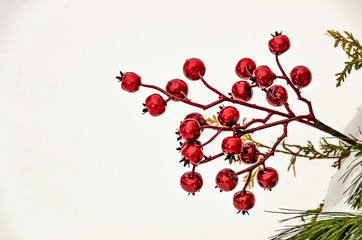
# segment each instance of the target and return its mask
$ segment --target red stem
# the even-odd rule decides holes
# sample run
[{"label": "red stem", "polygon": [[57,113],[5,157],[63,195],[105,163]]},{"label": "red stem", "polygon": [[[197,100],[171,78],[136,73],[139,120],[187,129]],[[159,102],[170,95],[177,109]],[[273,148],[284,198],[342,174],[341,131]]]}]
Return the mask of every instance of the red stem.
[{"label": "red stem", "polygon": [[242,190],[243,191],[245,191],[247,186],[248,186],[249,183],[251,179],[253,169],[249,171],[249,174],[247,179]]},{"label": "red stem", "polygon": [[303,118],[305,118],[310,115],[301,115],[299,116],[298,116],[291,118],[278,121],[268,124],[267,124],[257,127],[250,129],[248,129],[242,132],[242,135],[249,134],[247,133],[252,133],[256,131],[264,129],[275,126],[281,124],[287,124],[292,121]]},{"label": "red stem", "polygon": [[221,128],[216,132],[218,133],[216,133],[206,142],[199,147],[204,147],[205,146],[215,139],[215,138],[225,129]]},{"label": "red stem", "polygon": [[224,98],[226,98],[226,96],[219,91],[208,84],[205,80],[201,74],[199,74],[199,76],[201,80],[207,88],[208,88],[212,91],[216,93],[219,97],[219,99]]},{"label": "red stem", "polygon": [[289,122],[285,122],[284,125],[283,133],[277,140],[274,144],[270,151],[271,152],[268,152],[262,160],[255,164],[243,170],[236,173],[234,174],[238,175],[242,174],[246,172],[251,171],[255,168],[264,163],[269,157],[274,155],[276,149],[279,144],[287,135],[287,126]]},{"label": "red stem", "polygon": [[287,84],[291,86],[291,87],[294,91],[298,97],[298,100],[302,101],[306,103],[309,109],[309,115],[307,119],[311,121],[315,121],[316,119],[313,111],[312,106],[310,101],[302,97],[299,89],[294,86],[294,85],[286,74],[281,65],[279,61],[278,55],[276,55],[276,61],[279,68],[283,75],[283,80],[284,78],[287,82]]},{"label": "red stem", "polygon": [[266,118],[262,119],[253,119],[248,123],[242,126],[243,131],[244,130],[246,129],[253,124],[259,122],[264,124],[272,117],[273,113],[269,113]]},{"label": "red stem", "polygon": [[193,165],[192,171],[192,175],[195,171],[196,165]]},{"label": "red stem", "polygon": [[208,157],[204,156],[204,159],[206,159],[202,161],[198,164],[203,164],[211,161],[220,157],[224,155],[224,153],[221,153],[217,154],[213,156]]}]

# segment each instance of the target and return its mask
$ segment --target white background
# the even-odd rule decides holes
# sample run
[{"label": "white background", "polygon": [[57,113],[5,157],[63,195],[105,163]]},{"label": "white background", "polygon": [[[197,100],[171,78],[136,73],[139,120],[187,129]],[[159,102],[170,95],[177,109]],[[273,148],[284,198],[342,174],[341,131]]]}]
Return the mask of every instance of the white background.
[{"label": "white background", "polygon": [[[235,64],[243,57],[250,57],[259,65],[266,64],[279,74],[274,58],[266,46],[272,32],[281,30],[291,39],[291,49],[279,58],[287,73],[296,65],[307,65],[313,73],[313,82],[303,91],[303,95],[312,101],[316,115],[320,120],[341,131],[353,116],[356,108],[361,102],[361,72],[353,72],[341,88],[335,89],[335,73],[342,71],[346,57],[341,49],[333,49],[333,40],[324,33],[329,29],[350,31],[362,41],[361,20],[362,1],[190,1],[144,1],[82,1],[0,0],[0,236],[2,240],[88,239],[199,239],[265,239],[284,226],[276,222],[285,216],[263,212],[283,208],[309,209],[317,207],[324,198],[329,181],[335,170],[330,167],[332,162],[327,160],[311,161],[300,159],[297,163],[297,179],[288,171],[289,157],[278,154],[266,162],[280,173],[280,182],[273,192],[263,191],[258,185],[253,190],[257,203],[248,216],[237,215],[232,203],[233,192],[220,194],[215,187],[214,179],[217,171],[229,165],[221,159],[199,167],[197,171],[203,175],[204,187],[196,196],[189,196],[179,187],[179,177],[187,170],[178,163],[180,156],[175,149],[178,145],[174,132],[185,115],[197,109],[178,103],[169,102],[165,114],[156,118],[141,114],[144,99],[155,91],[144,89],[132,94],[122,91],[115,78],[120,70],[137,72],[144,82],[162,87],[172,78],[183,78],[182,66],[186,58],[197,57],[203,60],[207,68],[205,77],[210,84],[226,93],[238,79],[234,72]],[[324,133],[300,124],[290,124],[287,142],[305,144],[308,139],[316,143]],[[200,82],[189,82],[189,98],[205,103],[215,100],[215,95],[209,93]],[[269,144],[281,134],[280,127],[253,135],[255,139]],[[222,136],[204,150],[209,155],[219,153]],[[291,108],[301,114],[306,112],[306,108],[290,95]],[[241,116],[249,118],[265,116],[261,113],[240,107]],[[252,102],[267,106],[263,94],[255,90]],[[216,107],[202,114],[207,117],[218,112]],[[233,164],[232,169],[241,170],[243,165]],[[204,134],[201,139],[205,141],[212,132]]]}]

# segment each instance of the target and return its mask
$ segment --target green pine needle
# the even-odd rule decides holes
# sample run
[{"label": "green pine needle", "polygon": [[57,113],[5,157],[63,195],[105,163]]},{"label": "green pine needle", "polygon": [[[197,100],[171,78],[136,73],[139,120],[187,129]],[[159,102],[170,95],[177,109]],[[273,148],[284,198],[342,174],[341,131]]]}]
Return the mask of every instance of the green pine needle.
[{"label": "green pine needle", "polygon": [[[320,212],[318,216],[318,220],[298,225],[287,226],[287,228],[280,230],[280,233],[270,238],[272,240],[330,240],[362,240],[362,215],[357,213],[333,212]],[[315,216],[315,212],[312,211],[308,213],[300,210],[286,209],[281,209],[283,212],[271,212],[273,213],[288,214],[294,216],[282,220],[279,222],[284,222],[295,219],[301,218],[305,219],[308,218],[309,220]]]}]

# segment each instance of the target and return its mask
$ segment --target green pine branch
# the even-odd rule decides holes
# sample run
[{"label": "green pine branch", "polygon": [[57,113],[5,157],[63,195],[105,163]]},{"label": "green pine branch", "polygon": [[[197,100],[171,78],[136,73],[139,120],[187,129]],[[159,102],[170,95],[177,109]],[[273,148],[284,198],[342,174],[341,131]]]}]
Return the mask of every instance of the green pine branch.
[{"label": "green pine branch", "polygon": [[308,160],[319,159],[337,159],[332,165],[332,167],[340,168],[340,164],[342,159],[349,156],[353,147],[353,146],[348,145],[341,141],[337,144],[333,144],[328,142],[325,138],[321,139],[319,147],[315,147],[310,141],[307,142],[307,146],[304,146],[292,144],[288,144],[284,141],[282,144],[283,150],[284,148],[285,153],[292,155],[288,169],[288,172],[292,166],[295,173],[295,166],[297,157],[302,157],[310,159]]},{"label": "green pine branch", "polygon": [[335,212],[318,212],[318,220],[314,221],[310,221],[311,219],[315,217],[316,212],[310,211],[308,212],[299,210],[287,209],[281,209],[283,212],[271,212],[275,213],[291,215],[293,216],[282,220],[279,222],[284,222],[296,219],[307,219],[309,222],[298,225],[287,226],[287,228],[280,230],[280,233],[270,238],[272,240],[321,240],[333,239],[334,240],[362,240],[362,214],[357,213]]},{"label": "green pine branch", "polygon": [[[291,155],[290,163],[287,170],[293,169],[294,174],[296,177],[296,169],[295,165],[298,157],[308,158],[309,160],[318,159],[337,159],[333,162],[332,167],[340,168],[341,160],[353,154],[356,158],[340,180],[344,182],[349,177],[353,170],[362,165],[362,145],[358,144],[354,146],[345,143],[341,141],[337,144],[330,143],[324,137],[320,142],[319,147],[314,146],[312,142],[308,141],[306,146],[304,146],[293,144],[287,144],[284,140],[282,143],[283,150],[277,148],[275,152]],[[353,209],[358,210],[362,209],[362,172],[361,172],[352,180],[351,184],[345,193],[348,194],[348,198],[346,202]],[[250,134],[243,135],[243,141],[247,140],[255,143],[259,147],[270,149],[272,147],[258,142],[253,139]],[[359,143],[358,139],[353,139]]]},{"label": "green pine branch", "polygon": [[332,30],[328,30],[326,34],[331,37],[335,38],[334,48],[338,47],[340,43],[342,48],[345,52],[350,60],[345,62],[345,66],[342,72],[335,74],[337,78],[337,82],[336,87],[342,86],[341,85],[341,83],[344,82],[347,77],[348,76],[346,75],[351,73],[352,69],[358,70],[358,69],[362,68],[362,47],[357,39],[356,40],[352,34],[346,31],[343,32],[346,36],[346,37],[337,31]]},{"label": "green pine branch", "polygon": [[[310,159],[321,158],[337,158],[337,161],[334,162],[332,166],[340,168],[341,160],[344,158],[353,154],[356,158],[348,167],[348,169],[344,175],[338,180],[345,182],[349,178],[351,173],[358,167],[362,166],[362,148],[360,143],[354,146],[348,145],[340,141],[339,144],[334,144],[330,143],[324,138],[320,143],[320,150],[318,150],[309,140],[307,146],[293,145],[283,142],[282,146],[285,150],[287,152],[292,155],[288,169],[288,172],[292,165],[295,173],[295,165],[297,157],[296,153],[300,156],[301,154]],[[346,202],[353,209],[358,210],[362,209],[362,171],[352,180],[351,184],[345,192],[344,194],[348,194],[348,198]]]}]

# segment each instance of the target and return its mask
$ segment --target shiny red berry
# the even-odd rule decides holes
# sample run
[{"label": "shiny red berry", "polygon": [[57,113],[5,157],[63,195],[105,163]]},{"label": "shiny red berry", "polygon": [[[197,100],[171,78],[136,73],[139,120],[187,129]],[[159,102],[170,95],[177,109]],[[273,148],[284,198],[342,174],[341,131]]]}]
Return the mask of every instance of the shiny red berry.
[{"label": "shiny red berry", "polygon": [[260,170],[259,170],[257,174],[257,181],[262,188],[266,189],[270,189],[276,186],[278,182],[279,177],[277,172],[274,168],[268,167],[265,168]]},{"label": "shiny red berry", "polygon": [[198,146],[194,144],[187,144],[184,148],[183,146],[181,153],[183,157],[191,163],[191,164],[196,165],[200,163],[204,155],[202,149]]},{"label": "shiny red berry", "polygon": [[312,76],[311,72],[307,67],[303,66],[297,66],[293,68],[290,74],[292,82],[298,87],[301,88],[305,87],[310,84],[311,80],[312,80]]},{"label": "shiny red berry", "polygon": [[192,193],[194,193],[201,189],[201,188],[203,184],[203,180],[201,174],[197,172],[192,173],[191,171],[190,171],[183,174],[180,180],[181,187],[187,192]]},{"label": "shiny red berry", "polygon": [[219,171],[216,177],[216,184],[219,189],[223,191],[230,191],[234,189],[237,186],[238,182],[238,177],[232,169],[226,168]]},{"label": "shiny red berry", "polygon": [[248,142],[243,145],[242,150],[239,156],[242,161],[243,162],[247,164],[251,164],[257,162],[257,161],[259,157],[259,152],[256,146],[253,142]]},{"label": "shiny red berry", "polygon": [[255,70],[256,66],[255,62],[252,59],[248,58],[242,58],[237,64],[235,70],[236,74],[241,78],[243,79],[247,79],[251,78],[254,70]]},{"label": "shiny red berry", "polygon": [[183,70],[184,74],[188,79],[193,80],[198,80],[200,79],[200,75],[203,76],[204,76],[205,72],[205,66],[203,62],[199,59],[195,58],[190,58],[192,59],[187,59],[185,63],[184,62]]},{"label": "shiny red berry", "polygon": [[121,88],[126,91],[130,92],[134,92],[138,91],[141,84],[141,77],[135,73],[131,72],[126,72],[124,75],[121,71],[121,76],[119,77],[120,76],[115,77],[121,81]]},{"label": "shiny red berry", "polygon": [[[186,83],[183,80],[179,79],[173,79],[168,82],[166,86],[166,91],[170,94],[182,99],[185,99],[188,93],[188,87]],[[172,98],[172,100],[177,101],[179,100]]]},{"label": "shiny red berry", "polygon": [[165,112],[166,107],[166,103],[162,97],[158,94],[152,94],[147,98],[145,102],[145,106],[150,115],[154,116],[158,116]]},{"label": "shiny red berry", "polygon": [[199,113],[193,112],[195,113],[191,113],[186,116],[185,119],[190,119],[188,118],[194,119],[198,122],[200,126],[208,125],[207,121],[205,120],[203,116]]},{"label": "shiny red berry", "polygon": [[227,107],[222,108],[218,115],[218,119],[219,123],[223,126],[230,127],[234,126],[238,121],[240,116],[238,111],[235,107],[231,106],[227,106]]},{"label": "shiny red berry", "polygon": [[258,66],[254,71],[254,75],[257,85],[261,88],[265,88],[271,86],[276,78],[276,76],[271,70],[268,66],[262,65],[260,66]]},{"label": "shiny red berry", "polygon": [[199,123],[194,119],[187,119],[180,123],[179,134],[181,137],[183,139],[187,141],[191,141],[196,139],[199,138],[200,134],[201,134],[200,127]]},{"label": "shiny red berry", "polygon": [[287,102],[288,98],[288,94],[286,90],[283,86],[277,85],[273,85],[267,90],[268,94],[266,94],[266,96],[267,102],[273,106],[282,106],[283,104],[283,102]]},{"label": "shiny red berry", "polygon": [[244,101],[248,101],[252,98],[253,94],[253,91],[249,83],[245,81],[239,81],[235,83],[234,83],[232,87],[232,92],[231,92],[234,99],[236,99]]},{"label": "shiny red berry", "polygon": [[269,41],[268,45],[271,52],[276,55],[279,55],[287,51],[290,47],[290,41],[288,37],[279,33],[276,32],[276,35],[270,40]]},{"label": "shiny red berry", "polygon": [[231,137],[226,137],[222,142],[222,149],[223,153],[228,154],[240,154],[242,146],[242,141],[239,137],[235,137],[233,136]]},{"label": "shiny red berry", "polygon": [[234,194],[233,201],[234,207],[240,211],[247,211],[254,207],[255,203],[255,197],[253,193],[249,191],[239,191]]}]

